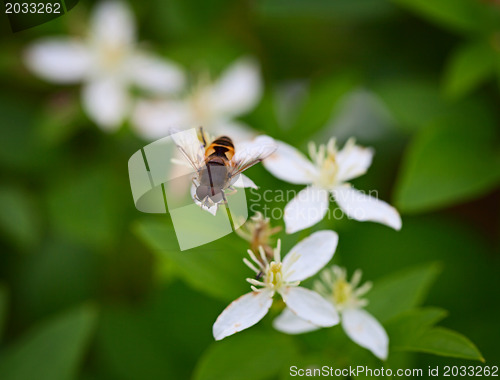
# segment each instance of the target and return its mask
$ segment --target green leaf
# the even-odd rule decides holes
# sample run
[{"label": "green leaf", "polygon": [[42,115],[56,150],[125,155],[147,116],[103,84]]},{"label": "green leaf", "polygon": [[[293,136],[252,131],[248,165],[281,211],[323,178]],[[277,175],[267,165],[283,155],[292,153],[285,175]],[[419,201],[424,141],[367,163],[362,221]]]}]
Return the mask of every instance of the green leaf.
[{"label": "green leaf", "polygon": [[500,181],[500,158],[495,140],[496,136],[495,123],[488,118],[488,111],[482,107],[468,107],[433,122],[417,134],[407,150],[405,159],[401,168],[396,188],[396,205],[401,212],[422,212],[434,210],[480,196],[495,187]]},{"label": "green leaf", "polygon": [[56,310],[64,310],[69,308],[73,305],[82,303],[94,296],[97,288],[96,284],[99,280],[99,274],[102,270],[102,261],[98,255],[90,249],[85,249],[79,245],[49,238],[45,240],[37,249],[36,254],[24,256],[18,266],[18,271],[14,284],[17,296],[17,310],[31,319],[47,315]]},{"label": "green leaf", "polygon": [[105,307],[102,311],[96,338],[96,359],[108,373],[104,378],[128,380],[190,379],[196,362],[209,345],[213,343],[212,326],[223,306],[202,294],[193,291],[179,280],[168,286],[162,286],[152,292],[146,300],[135,306],[116,305]]},{"label": "green leaf", "polygon": [[375,85],[373,90],[377,93],[401,128],[407,131],[412,132],[419,130],[428,123],[444,113],[449,107],[442,97],[438,88],[435,84],[419,78],[398,78],[384,81]]},{"label": "green leaf", "polygon": [[[500,285],[498,273],[498,257],[494,253],[489,239],[484,239],[485,228],[471,228],[471,220],[458,220],[457,215],[453,213],[449,215],[428,214],[420,216],[410,216],[403,218],[403,228],[398,233],[377,224],[358,223],[354,228],[336,230],[341,237],[341,250],[335,260],[341,259],[341,264],[350,269],[362,267],[365,280],[373,280],[375,288],[387,272],[410,268],[422,262],[439,261],[443,269],[425,300],[425,305],[435,305],[448,310],[453,317],[453,323],[449,326],[474,338],[486,358],[494,357],[498,348],[491,338],[491,331],[498,331],[498,303],[485,302],[481,294],[487,294],[489,299],[500,299]],[[500,215],[494,207],[491,215]],[[384,327],[391,323],[392,319],[384,323]],[[390,298],[385,305],[391,307]],[[399,299],[394,298],[394,303],[399,303]],[[496,226],[490,231],[494,234]],[[366,296],[370,300],[371,292]]]},{"label": "green leaf", "polygon": [[7,317],[8,301],[8,294],[7,289],[4,285],[0,285],[0,343],[3,333],[3,332]]},{"label": "green leaf", "polygon": [[491,45],[485,41],[480,41],[467,44],[458,49],[452,56],[445,71],[444,90],[445,94],[451,98],[458,98],[472,91],[487,79],[495,73],[496,60],[495,55]]},{"label": "green leaf", "polygon": [[267,17],[309,17],[333,19],[345,21],[362,20],[375,18],[383,16],[392,11],[390,4],[376,0],[360,0],[356,1],[344,0],[333,1],[325,0],[312,0],[308,1],[294,0],[276,0],[272,1],[260,0],[255,3],[258,11]]},{"label": "green leaf", "polygon": [[39,163],[45,161],[47,157],[42,154],[46,153],[41,151],[39,142],[33,132],[35,128],[37,107],[25,96],[22,98],[11,93],[5,94],[0,94],[0,165],[10,169],[30,169],[37,168]]},{"label": "green leaf", "polygon": [[50,219],[56,232],[61,235],[69,238],[74,241],[82,243],[92,248],[99,247],[109,248],[116,244],[117,232],[123,212],[122,201],[126,195],[121,188],[120,180],[112,166],[104,164],[100,166],[83,166],[65,173],[59,172],[57,177],[52,179],[47,198]]},{"label": "green leaf", "polygon": [[390,338],[391,346],[391,350],[399,350],[424,352],[444,356],[480,360],[484,360],[481,354],[474,344],[465,337],[458,333],[441,327],[432,327],[446,316],[447,312],[441,309],[435,308],[423,308],[425,309],[412,310],[402,314],[386,324],[386,328]]},{"label": "green leaf", "polygon": [[383,322],[420,304],[425,298],[430,287],[440,271],[440,266],[434,263],[423,266],[414,268],[397,273],[375,282],[373,289],[370,292],[368,298],[370,302],[367,308],[378,319]]},{"label": "green leaf", "polygon": [[66,141],[79,129],[86,123],[80,120],[83,116],[79,107],[79,93],[67,92],[51,98],[38,117],[37,129],[36,133],[37,137],[44,146],[53,147]]},{"label": "green leaf", "polygon": [[272,332],[264,333],[252,332],[239,333],[220,342],[215,342],[200,359],[195,371],[194,380],[263,380],[276,376],[284,366],[290,365],[296,353],[296,348],[293,341],[290,337]]},{"label": "green leaf", "polygon": [[392,0],[396,3],[408,8],[430,20],[453,30],[463,32],[485,32],[493,30],[495,25],[495,21],[498,21],[498,11],[494,8],[484,3],[474,0],[435,0],[431,1],[427,0]]},{"label": "green leaf", "polygon": [[96,312],[94,308],[85,306],[58,316],[36,327],[17,342],[3,351],[0,360],[0,379],[5,380],[24,380],[28,379],[47,380],[68,380],[75,376],[84,354],[96,321]]},{"label": "green leaf", "polygon": [[20,188],[9,186],[0,186],[0,209],[3,211],[0,214],[0,225],[1,233],[9,239],[17,246],[23,249],[31,248],[39,241],[40,233],[39,216],[32,197],[27,192]]},{"label": "green leaf", "polygon": [[429,307],[425,308],[410,310],[399,315],[387,322],[385,326],[391,342],[391,349],[396,349],[396,350],[414,340],[431,327],[446,317],[447,313],[444,309]]},{"label": "green leaf", "polygon": [[423,333],[419,338],[405,346],[405,349],[414,351],[423,352],[444,356],[484,361],[482,355],[475,345],[467,338],[457,332],[441,327],[435,327]]},{"label": "green leaf", "polygon": [[245,293],[251,291],[245,279],[253,274],[242,261],[245,251],[243,247],[232,243],[232,235],[199,248],[190,250],[182,253],[178,248],[173,228],[165,223],[149,220],[144,220],[135,225],[135,231],[153,250],[160,260],[166,260],[171,263],[175,272],[193,288],[214,297],[227,301],[231,301]]},{"label": "green leaf", "polygon": [[[159,0],[154,0],[146,9],[146,15],[148,22],[148,28],[152,29],[161,39],[166,38],[170,39],[174,36],[181,36],[186,38],[186,35],[192,34],[196,35],[197,32],[211,30],[212,25],[218,25],[221,18],[230,6],[230,0],[215,0],[209,4],[200,2],[196,0],[174,0],[166,2]],[[208,38],[211,33],[204,33]]]},{"label": "green leaf", "polygon": [[119,379],[166,379],[172,377],[171,363],[165,359],[169,343],[167,337],[164,336],[166,317],[163,325],[154,320],[142,308],[138,310],[104,310],[102,317],[97,338],[99,361]]}]

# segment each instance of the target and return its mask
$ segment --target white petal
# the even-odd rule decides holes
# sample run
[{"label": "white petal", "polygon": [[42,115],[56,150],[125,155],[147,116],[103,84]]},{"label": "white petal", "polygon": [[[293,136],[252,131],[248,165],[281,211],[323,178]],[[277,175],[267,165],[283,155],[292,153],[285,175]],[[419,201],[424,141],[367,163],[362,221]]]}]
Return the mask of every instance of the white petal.
[{"label": "white petal", "polygon": [[311,290],[301,287],[289,287],[280,291],[280,293],[288,308],[299,317],[315,325],[322,327],[329,327],[339,323],[339,316],[334,306],[317,293]]},{"label": "white petal", "polygon": [[348,185],[345,186],[340,186],[333,189],[332,192],[338,205],[349,217],[359,221],[372,221],[384,224],[391,227],[396,230],[401,230],[402,222],[399,214],[396,209],[385,202],[356,190]]},{"label": "white petal", "polygon": [[318,174],[317,168],[299,151],[293,147],[283,142],[277,141],[278,148],[275,153],[268,157],[263,163],[266,169],[272,173],[276,177],[284,181],[295,184],[310,184]]},{"label": "white petal", "polygon": [[326,265],[333,258],[338,242],[338,236],[336,232],[327,230],[315,232],[295,245],[283,259],[283,271],[285,280],[291,282],[304,280],[314,275]]},{"label": "white petal", "polygon": [[295,314],[288,308],[285,308],[283,312],[273,321],[273,327],[277,330],[289,334],[299,334],[308,332],[316,330],[321,328],[317,326],[300,318]]},{"label": "white petal", "polygon": [[228,336],[252,326],[259,322],[267,313],[272,303],[272,298],[273,292],[268,290],[264,290],[260,292],[250,292],[240,297],[231,303],[219,316],[213,326],[213,333],[215,340],[220,340]]},{"label": "white petal", "polygon": [[185,76],[181,67],[174,63],[151,54],[141,53],[136,53],[130,59],[129,64],[130,76],[132,80],[138,87],[156,94],[171,94],[179,91],[185,86]]},{"label": "white petal", "polygon": [[258,189],[258,186],[248,177],[243,174],[239,174],[236,178],[237,180],[231,185],[235,187],[246,188],[251,188]]},{"label": "white petal", "polygon": [[369,313],[362,309],[345,309],[342,313],[342,326],[347,335],[356,343],[361,346],[370,350],[374,355],[383,360],[387,359],[388,353],[388,347],[389,339],[386,332],[379,322]]},{"label": "white petal", "polygon": [[358,177],[365,173],[371,164],[374,152],[372,148],[367,148],[355,145],[354,140],[349,140],[341,151],[338,152],[336,156],[338,167],[337,179],[342,182]]},{"label": "white petal", "polygon": [[314,225],[323,219],[328,209],[329,201],[329,195],[328,191],[312,186],[308,186],[297,194],[286,206],[284,210],[284,219],[286,227],[286,232],[290,234],[304,229]]},{"label": "white petal", "polygon": [[118,81],[109,78],[105,79],[95,80],[84,86],[83,91],[83,106],[89,117],[97,124],[105,130],[112,131],[119,127],[127,115],[130,101],[126,88]]},{"label": "white petal", "polygon": [[86,46],[80,42],[76,40],[68,38],[46,38],[38,41],[29,46],[24,53],[24,61],[27,67],[37,75],[44,79],[57,83],[75,83],[82,80],[89,72],[90,56]]},{"label": "white petal", "polygon": [[253,60],[248,58],[244,58],[238,60],[228,68],[214,85],[212,89],[211,96],[215,113],[223,115],[231,115],[236,116],[246,113],[255,107],[262,95],[262,83],[258,64]]},{"label": "white petal", "polygon": [[168,135],[170,130],[174,128],[183,130],[188,128],[197,127],[192,125],[192,121],[189,107],[185,102],[179,101],[144,101],[137,102],[132,115],[132,123],[134,128],[140,136],[148,140],[154,140]]},{"label": "white petal", "polygon": [[96,44],[108,46],[123,46],[132,43],[135,39],[135,33],[136,33],[134,17],[132,12],[128,5],[123,1],[115,0],[109,1],[102,1],[95,6],[92,16],[90,30],[92,38]]}]

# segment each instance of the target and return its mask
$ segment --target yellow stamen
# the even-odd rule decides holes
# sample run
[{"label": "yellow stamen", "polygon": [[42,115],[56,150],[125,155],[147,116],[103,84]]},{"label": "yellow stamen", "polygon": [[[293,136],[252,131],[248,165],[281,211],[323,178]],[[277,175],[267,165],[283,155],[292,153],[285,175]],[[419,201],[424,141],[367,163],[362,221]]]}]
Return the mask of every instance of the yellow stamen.
[{"label": "yellow stamen", "polygon": [[339,279],[334,282],[332,287],[333,291],[333,295],[334,303],[339,306],[343,305],[351,299],[353,290],[351,284],[343,279]]}]

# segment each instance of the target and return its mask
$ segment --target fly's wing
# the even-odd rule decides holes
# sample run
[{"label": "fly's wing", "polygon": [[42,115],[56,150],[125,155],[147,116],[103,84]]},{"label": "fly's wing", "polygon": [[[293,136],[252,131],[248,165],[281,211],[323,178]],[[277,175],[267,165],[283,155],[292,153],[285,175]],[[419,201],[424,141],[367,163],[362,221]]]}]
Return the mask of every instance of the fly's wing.
[{"label": "fly's wing", "polygon": [[259,136],[250,142],[246,142],[239,145],[235,150],[235,154],[231,161],[231,167],[229,171],[229,176],[234,177],[254,165],[260,162],[273,153],[277,149],[277,145],[271,137],[263,135],[264,136]]},{"label": "fly's wing", "polygon": [[175,132],[170,135],[176,145],[184,157],[195,170],[199,171],[203,168],[204,164],[204,156],[205,152],[204,147],[201,141],[199,140],[198,135],[195,129],[190,129],[188,130]]}]

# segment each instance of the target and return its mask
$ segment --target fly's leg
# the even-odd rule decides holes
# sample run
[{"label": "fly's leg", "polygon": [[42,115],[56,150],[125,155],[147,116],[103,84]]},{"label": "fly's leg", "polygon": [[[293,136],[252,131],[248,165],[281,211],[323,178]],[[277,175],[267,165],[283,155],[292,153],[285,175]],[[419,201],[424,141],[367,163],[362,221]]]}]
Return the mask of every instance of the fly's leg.
[{"label": "fly's leg", "polygon": [[227,192],[227,195],[234,195],[237,191],[238,190],[234,188],[230,186],[231,187],[229,187],[226,189],[231,191]]},{"label": "fly's leg", "polygon": [[224,191],[222,191],[221,195],[222,193],[223,202],[221,203],[226,204],[228,203],[227,200],[227,199],[225,195]]}]

